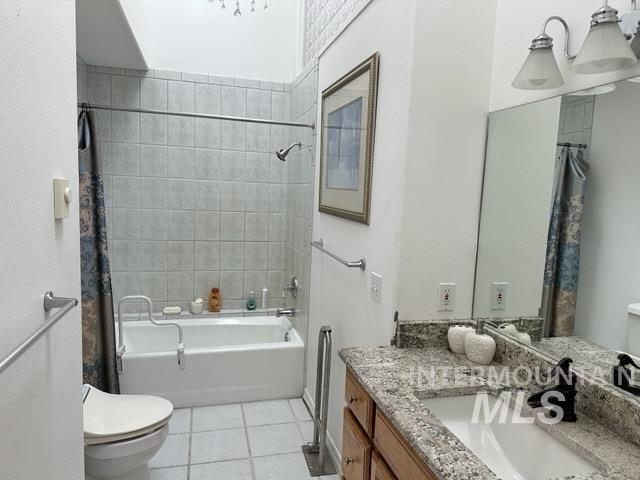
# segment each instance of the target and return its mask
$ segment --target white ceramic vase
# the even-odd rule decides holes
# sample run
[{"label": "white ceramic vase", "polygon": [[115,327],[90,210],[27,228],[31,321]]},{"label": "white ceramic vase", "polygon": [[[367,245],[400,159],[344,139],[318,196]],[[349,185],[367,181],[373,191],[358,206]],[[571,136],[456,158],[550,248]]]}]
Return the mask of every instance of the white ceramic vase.
[{"label": "white ceramic vase", "polygon": [[461,354],[465,352],[465,338],[469,333],[473,333],[475,331],[471,326],[455,325],[448,329],[448,334],[447,334],[449,346],[451,350],[455,353]]},{"label": "white ceramic vase", "polygon": [[466,335],[464,343],[465,352],[468,359],[473,362],[484,365],[490,364],[495,354],[496,346],[495,340],[487,334],[473,332]]}]

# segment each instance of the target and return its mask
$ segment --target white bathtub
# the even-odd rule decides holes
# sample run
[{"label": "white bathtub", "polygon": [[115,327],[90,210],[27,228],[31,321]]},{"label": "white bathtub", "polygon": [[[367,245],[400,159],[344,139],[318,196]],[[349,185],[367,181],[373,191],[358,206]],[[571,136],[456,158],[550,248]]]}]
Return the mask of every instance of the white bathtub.
[{"label": "white bathtub", "polygon": [[304,343],[296,330],[292,328],[289,319],[263,316],[238,318],[205,318],[177,320],[184,330],[185,368],[180,370],[177,359],[178,330],[174,327],[154,325],[147,321],[123,321],[123,335],[125,347],[123,358],[123,369],[120,378],[121,393],[158,395],[172,401],[176,407],[220,404],[303,396],[303,380]]}]

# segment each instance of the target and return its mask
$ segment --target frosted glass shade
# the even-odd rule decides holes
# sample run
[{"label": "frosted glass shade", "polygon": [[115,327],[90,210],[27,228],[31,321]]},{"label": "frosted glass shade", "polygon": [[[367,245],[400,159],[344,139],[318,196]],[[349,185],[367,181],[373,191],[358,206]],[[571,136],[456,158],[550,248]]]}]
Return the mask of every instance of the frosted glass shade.
[{"label": "frosted glass shade", "polygon": [[572,72],[579,74],[593,74],[607,72],[629,67],[636,63],[637,59],[633,51],[628,43],[619,27],[617,22],[606,22],[592,26],[572,66],[570,67]]},{"label": "frosted glass shade", "polygon": [[563,85],[564,81],[555,58],[552,48],[537,48],[531,50],[525,62],[512,83],[513,87],[518,89],[531,90],[550,89],[559,87]]}]

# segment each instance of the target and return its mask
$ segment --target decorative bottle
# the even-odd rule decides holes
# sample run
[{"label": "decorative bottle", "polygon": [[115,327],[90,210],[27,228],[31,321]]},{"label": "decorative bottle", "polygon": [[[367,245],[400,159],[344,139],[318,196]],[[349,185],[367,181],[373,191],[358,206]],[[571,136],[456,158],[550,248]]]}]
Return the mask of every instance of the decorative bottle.
[{"label": "decorative bottle", "polygon": [[484,365],[490,364],[495,354],[496,346],[495,340],[484,332],[484,321],[479,319],[477,323],[476,331],[466,335],[464,344],[465,348],[465,352],[468,359],[473,362]]},{"label": "decorative bottle", "polygon": [[246,303],[246,309],[250,311],[256,310],[257,303],[256,300],[255,293],[254,291],[250,291],[249,297]]},{"label": "decorative bottle", "polygon": [[209,312],[220,312],[222,304],[222,296],[220,292],[219,288],[212,288],[209,297]]}]

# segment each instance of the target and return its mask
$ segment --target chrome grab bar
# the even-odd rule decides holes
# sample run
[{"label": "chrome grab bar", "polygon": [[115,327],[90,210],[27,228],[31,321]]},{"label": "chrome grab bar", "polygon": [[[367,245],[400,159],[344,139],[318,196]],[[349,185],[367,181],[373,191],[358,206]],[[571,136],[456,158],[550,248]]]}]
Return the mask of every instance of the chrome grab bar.
[{"label": "chrome grab bar", "polygon": [[172,322],[168,322],[160,323],[153,319],[152,312],[152,302],[149,297],[141,295],[129,295],[121,298],[118,304],[118,346],[116,352],[116,361],[118,374],[122,374],[123,370],[122,357],[125,352],[125,347],[123,337],[122,314],[121,315],[122,304],[142,301],[146,303],[148,308],[148,318],[151,323],[157,326],[174,326],[178,329],[179,337],[177,351],[179,369],[185,370],[186,366],[186,360],[184,350],[183,328],[178,323]]},{"label": "chrome grab bar", "polygon": [[332,346],[332,340],[331,336],[332,330],[330,326],[322,326],[319,332],[318,341],[315,408],[313,421],[314,425],[313,441],[301,447],[309,469],[312,476],[331,475],[336,473],[335,467],[328,458],[328,453],[326,444],[330,381]]},{"label": "chrome grab bar", "polygon": [[360,268],[363,272],[366,268],[366,262],[364,257],[357,261],[349,261],[345,260],[337,255],[324,248],[324,243],[322,239],[311,242],[311,245],[326,254],[333,258],[344,265],[349,268]]},{"label": "chrome grab bar", "polygon": [[44,296],[43,308],[47,312],[55,308],[61,309],[49,319],[9,354],[0,360],[0,373],[2,373],[22,355],[41,337],[54,325],[79,303],[77,299],[73,298],[55,297],[52,291],[47,291]]}]

